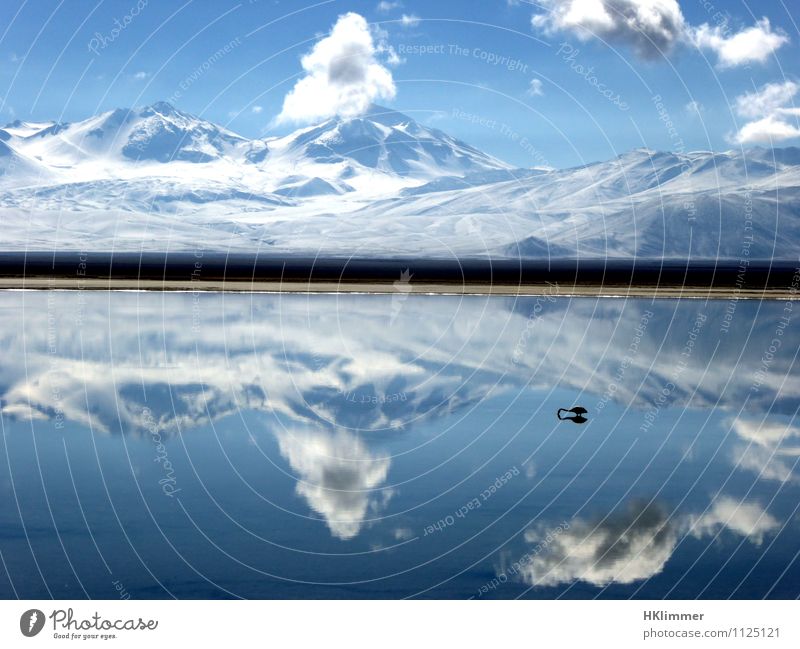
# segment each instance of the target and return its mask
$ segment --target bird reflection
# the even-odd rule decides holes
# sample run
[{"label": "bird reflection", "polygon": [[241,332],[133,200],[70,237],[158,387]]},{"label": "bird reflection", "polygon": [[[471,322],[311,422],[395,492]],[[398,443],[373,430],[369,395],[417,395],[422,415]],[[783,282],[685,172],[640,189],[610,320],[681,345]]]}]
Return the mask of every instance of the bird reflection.
[{"label": "bird reflection", "polygon": [[[578,424],[582,424],[589,420],[585,416],[588,412],[585,408],[578,406],[569,409],[559,408],[557,414],[559,420],[568,420]],[[562,416],[562,413],[572,413],[572,415]]]}]

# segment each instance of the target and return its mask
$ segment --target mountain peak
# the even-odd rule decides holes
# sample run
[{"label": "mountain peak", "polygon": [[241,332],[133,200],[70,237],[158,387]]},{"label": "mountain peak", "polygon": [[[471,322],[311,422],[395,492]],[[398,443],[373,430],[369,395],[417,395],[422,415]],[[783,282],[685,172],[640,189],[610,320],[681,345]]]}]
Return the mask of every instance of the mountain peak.
[{"label": "mountain peak", "polygon": [[56,123],[52,121],[42,122],[25,121],[17,119],[3,126],[1,130],[11,136],[22,137],[22,138],[43,132],[47,129],[53,127]]},{"label": "mountain peak", "polygon": [[369,120],[380,123],[387,126],[393,126],[404,123],[414,122],[415,120],[401,112],[375,104],[374,103],[362,117]]},{"label": "mountain peak", "polygon": [[172,104],[167,101],[162,100],[154,103],[148,107],[159,112],[168,113],[172,113],[177,111],[176,107]]},{"label": "mountain peak", "polygon": [[157,101],[157,102],[143,107],[137,110],[140,115],[145,116],[159,115],[163,117],[178,117],[187,118],[195,120],[200,120],[201,118],[195,116],[184,112],[180,110],[170,103],[166,101]]},{"label": "mountain peak", "polygon": [[318,163],[336,164],[354,162],[364,167],[403,177],[427,180],[443,176],[462,176],[469,173],[509,169],[508,165],[441,131],[424,126],[405,114],[379,105],[373,105],[363,115],[351,118],[333,118],[319,125],[301,129],[283,139],[287,149]]},{"label": "mountain peak", "polygon": [[367,121],[371,122],[380,123],[389,126],[401,123],[414,121],[412,118],[398,111],[381,106],[373,103],[365,112],[350,117],[338,116],[334,116],[320,123],[306,126],[305,130],[323,127],[323,126],[354,122],[354,123]]}]

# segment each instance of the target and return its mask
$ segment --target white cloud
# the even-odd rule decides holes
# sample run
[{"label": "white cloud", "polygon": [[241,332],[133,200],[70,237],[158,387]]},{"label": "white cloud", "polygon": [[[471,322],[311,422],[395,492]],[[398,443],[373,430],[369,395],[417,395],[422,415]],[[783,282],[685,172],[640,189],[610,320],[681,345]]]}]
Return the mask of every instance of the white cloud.
[{"label": "white cloud", "polygon": [[386,480],[390,464],[390,458],[373,455],[362,441],[354,435],[343,431],[333,434],[320,431],[284,431],[278,435],[280,452],[298,475],[297,493],[305,499],[310,507],[324,518],[332,534],[343,541],[357,536],[369,511],[376,512],[387,502],[390,490],[377,491]]},{"label": "white cloud", "polygon": [[735,107],[738,114],[744,117],[753,118],[763,117],[775,114],[791,102],[800,89],[800,84],[792,81],[786,81],[782,83],[769,83],[763,86],[759,90],[739,96],[735,101]]},{"label": "white cloud", "polygon": [[395,540],[400,541],[407,541],[415,537],[412,529],[408,528],[400,527],[402,528],[396,528],[393,533]]},{"label": "white cloud", "polygon": [[773,448],[782,444],[787,441],[794,439],[800,442],[800,428],[778,422],[760,422],[737,418],[733,423],[733,428],[739,437],[746,440],[768,448]]},{"label": "white cloud", "polygon": [[688,535],[703,538],[724,530],[742,537],[757,545],[761,544],[766,536],[780,528],[780,522],[768,513],[758,504],[739,501],[727,496],[719,496],[702,515],[668,515],[667,511],[657,505],[640,502],[631,504],[626,511],[609,516],[598,523],[581,520],[571,521],[568,529],[560,534],[552,534],[549,544],[544,541],[545,528],[527,530],[524,540],[535,545],[537,552],[529,551],[528,560],[522,563],[521,574],[524,581],[534,586],[553,586],[580,580],[601,587],[614,583],[629,584],[650,578],[663,570],[681,539]]},{"label": "white cloud", "polygon": [[399,1],[393,1],[383,0],[377,4],[377,11],[384,13],[387,13],[399,8],[403,7],[403,3]]},{"label": "white cloud", "polygon": [[[556,536],[543,553],[537,554],[523,567],[522,574],[524,580],[532,585],[550,586],[582,580],[597,586],[605,586],[611,583],[629,584],[652,576],[662,571],[674,551],[678,538],[677,530],[670,523],[665,511],[653,505],[636,504],[619,516],[607,517],[600,525],[579,520],[571,522],[568,530]],[[525,536],[526,541],[534,543],[539,541],[542,534],[528,530]]]},{"label": "white cloud", "polygon": [[144,71],[138,71],[132,77],[136,80],[142,80],[147,79],[149,75],[150,74]]},{"label": "white cloud", "polygon": [[773,31],[769,19],[765,17],[750,26],[730,36],[722,26],[709,27],[708,23],[691,29],[690,34],[691,39],[697,47],[710,49],[717,55],[719,67],[732,67],[752,63],[763,63],[777,49],[789,42],[789,38],[782,32]]},{"label": "white cloud", "polygon": [[642,58],[655,58],[670,51],[683,34],[685,26],[682,12],[676,0],[545,0],[541,3],[547,12],[533,15],[532,22],[534,27],[548,32],[567,31],[574,33],[579,39],[599,38],[610,43],[619,43],[631,46]]},{"label": "white cloud", "polygon": [[768,83],[757,90],[737,97],[734,104],[736,112],[741,116],[750,120],[742,126],[732,139],[738,144],[773,143],[793,138],[800,137],[800,129],[795,118],[800,117],[800,109],[792,105],[793,99],[800,90],[800,84],[793,81],[786,81],[782,83]]},{"label": "white cloud", "polygon": [[527,93],[532,96],[543,96],[543,85],[541,80],[536,78],[531,80]]},{"label": "white cloud", "polygon": [[403,14],[400,19],[401,23],[404,27],[410,27],[418,25],[422,21],[419,17],[413,14],[407,15],[409,14]]},{"label": "white cloud", "polygon": [[794,458],[787,461],[781,454],[767,448],[756,446],[738,446],[733,449],[732,456],[732,461],[737,468],[748,470],[757,475],[760,480],[767,480],[785,483],[791,481],[793,477],[793,467],[796,461]]},{"label": "white cloud", "polygon": [[720,529],[725,528],[749,540],[756,545],[760,545],[766,535],[777,530],[780,526],[779,521],[769,514],[757,503],[740,502],[728,496],[720,496],[713,504],[707,512],[700,516],[692,519],[691,526],[691,534],[697,538],[717,534]]},{"label": "white cloud", "polygon": [[[747,444],[734,447],[732,458],[736,466],[756,473],[761,479],[782,482],[794,481],[794,471],[797,460],[800,455],[800,428],[778,422],[764,422],[737,418],[732,424],[733,431]],[[800,135],[800,131],[795,134]]]},{"label": "white cloud", "polygon": [[251,109],[252,113],[257,114],[259,114],[263,112],[263,107],[259,105],[253,105]]},{"label": "white cloud", "polygon": [[564,31],[573,33],[582,40],[598,38],[611,43],[631,46],[641,58],[652,59],[667,54],[680,42],[689,42],[700,48],[708,49],[716,54],[719,66],[724,68],[753,63],[763,63],[777,49],[790,41],[781,30],[774,30],[766,17],[736,33],[731,33],[727,26],[711,26],[704,24],[696,27],[687,24],[677,0],[541,0],[545,11],[531,17],[534,28],[549,32]]},{"label": "white cloud", "polygon": [[704,106],[699,102],[695,100],[692,100],[685,105],[685,111],[691,115],[697,115],[701,114],[704,110]]},{"label": "white cloud", "polygon": [[400,57],[394,47],[390,45],[381,45],[381,52],[385,54],[387,64],[393,66],[399,65],[405,62],[404,58]]},{"label": "white cloud", "polygon": [[330,34],[316,43],[312,50],[302,58],[301,62],[306,74],[285,97],[282,110],[277,119],[278,123],[295,122],[308,122],[335,116],[348,118],[357,116],[367,111],[371,104],[379,100],[391,100],[396,94],[396,88],[390,71],[378,61],[377,56],[383,49],[381,45],[376,45],[373,35],[365,19],[357,13],[348,13],[339,17]]}]

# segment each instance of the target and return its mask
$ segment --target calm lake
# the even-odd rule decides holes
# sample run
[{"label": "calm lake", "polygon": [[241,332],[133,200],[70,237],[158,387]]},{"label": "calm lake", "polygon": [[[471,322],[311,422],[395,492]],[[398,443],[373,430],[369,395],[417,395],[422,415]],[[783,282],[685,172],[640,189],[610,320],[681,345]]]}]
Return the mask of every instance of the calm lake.
[{"label": "calm lake", "polygon": [[800,596],[800,424],[796,419],[800,398],[800,309],[792,302],[410,296],[77,292],[0,292],[0,598],[795,598]]}]

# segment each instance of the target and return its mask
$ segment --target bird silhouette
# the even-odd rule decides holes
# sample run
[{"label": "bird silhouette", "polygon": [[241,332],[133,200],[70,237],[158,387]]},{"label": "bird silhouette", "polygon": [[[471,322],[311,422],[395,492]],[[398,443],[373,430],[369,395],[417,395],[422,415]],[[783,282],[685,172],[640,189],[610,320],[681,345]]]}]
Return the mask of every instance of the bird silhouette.
[{"label": "bird silhouette", "polygon": [[[569,409],[559,408],[557,412],[557,416],[559,420],[568,420],[578,424],[582,424],[589,420],[585,416],[588,412],[584,407],[576,406]],[[566,416],[562,417],[562,413],[571,413],[575,416]]]}]

